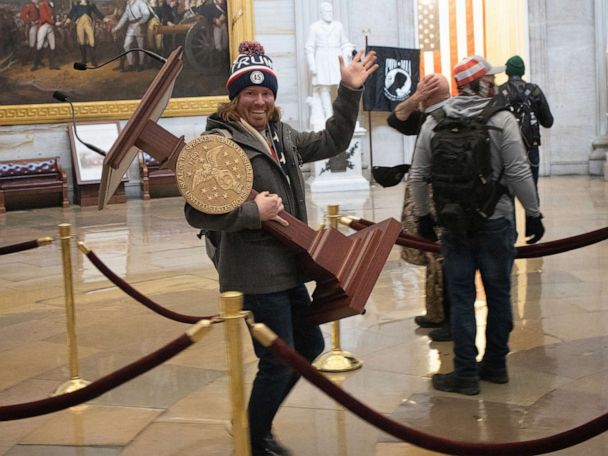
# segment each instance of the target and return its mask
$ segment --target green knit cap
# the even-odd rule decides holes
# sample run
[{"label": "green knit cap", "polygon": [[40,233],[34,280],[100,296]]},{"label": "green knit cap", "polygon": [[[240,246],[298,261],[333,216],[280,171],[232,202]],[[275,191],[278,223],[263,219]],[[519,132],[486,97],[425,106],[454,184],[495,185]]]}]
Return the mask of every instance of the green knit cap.
[{"label": "green knit cap", "polygon": [[506,65],[506,74],[509,76],[523,76],[525,72],[525,66],[524,62],[520,56],[516,55],[507,60]]}]

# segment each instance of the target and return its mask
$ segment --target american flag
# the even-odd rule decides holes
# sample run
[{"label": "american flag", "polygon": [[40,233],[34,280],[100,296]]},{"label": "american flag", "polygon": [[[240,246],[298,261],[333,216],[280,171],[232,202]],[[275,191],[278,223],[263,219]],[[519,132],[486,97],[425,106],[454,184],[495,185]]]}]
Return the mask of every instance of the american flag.
[{"label": "american flag", "polygon": [[417,0],[419,44],[421,52],[421,77],[430,73],[442,73],[452,84],[452,92],[456,94],[456,87],[452,75],[452,68],[463,58],[470,55],[478,55],[485,56],[484,0]]}]

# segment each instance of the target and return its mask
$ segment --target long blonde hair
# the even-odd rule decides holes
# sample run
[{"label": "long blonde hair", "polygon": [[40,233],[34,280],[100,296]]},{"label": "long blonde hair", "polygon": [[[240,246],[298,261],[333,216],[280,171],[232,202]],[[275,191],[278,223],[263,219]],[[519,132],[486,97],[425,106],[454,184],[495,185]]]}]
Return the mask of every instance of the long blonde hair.
[{"label": "long blonde hair", "polygon": [[[237,111],[237,107],[239,96],[237,95],[234,99],[228,102],[222,103],[218,105],[217,113],[222,120],[227,121],[238,122],[241,118]],[[279,108],[275,106],[270,116],[269,121],[274,122],[280,121],[281,115]]]}]

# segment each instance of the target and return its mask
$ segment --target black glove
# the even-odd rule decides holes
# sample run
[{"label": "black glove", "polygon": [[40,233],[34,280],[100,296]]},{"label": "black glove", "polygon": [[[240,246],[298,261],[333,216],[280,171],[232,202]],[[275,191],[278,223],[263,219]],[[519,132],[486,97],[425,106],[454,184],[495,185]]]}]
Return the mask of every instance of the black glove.
[{"label": "black glove", "polygon": [[431,214],[430,213],[418,218],[418,234],[422,237],[429,241],[436,242],[438,239],[436,234],[434,228],[436,224]]},{"label": "black glove", "polygon": [[410,165],[404,164],[391,167],[377,166],[372,166],[372,175],[375,181],[383,187],[386,188],[394,186],[400,183],[403,179],[404,175],[409,171]]},{"label": "black glove", "polygon": [[527,239],[526,242],[528,244],[533,244],[537,242],[541,239],[544,234],[545,230],[541,219],[543,218],[542,214],[536,217],[526,216],[526,220],[525,235]]}]

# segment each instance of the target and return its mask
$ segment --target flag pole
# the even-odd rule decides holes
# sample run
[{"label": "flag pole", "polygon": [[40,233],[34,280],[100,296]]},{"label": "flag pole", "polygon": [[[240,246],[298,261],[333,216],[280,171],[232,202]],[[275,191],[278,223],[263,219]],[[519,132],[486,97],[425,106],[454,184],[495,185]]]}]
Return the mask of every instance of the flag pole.
[{"label": "flag pole", "polygon": [[[373,151],[372,128],[372,118],[371,111],[367,111],[368,115],[368,126],[369,142],[370,164],[370,185],[374,187],[375,183],[372,170],[373,170]],[[365,29],[363,32],[365,36],[365,51],[367,54],[369,29]]]}]

